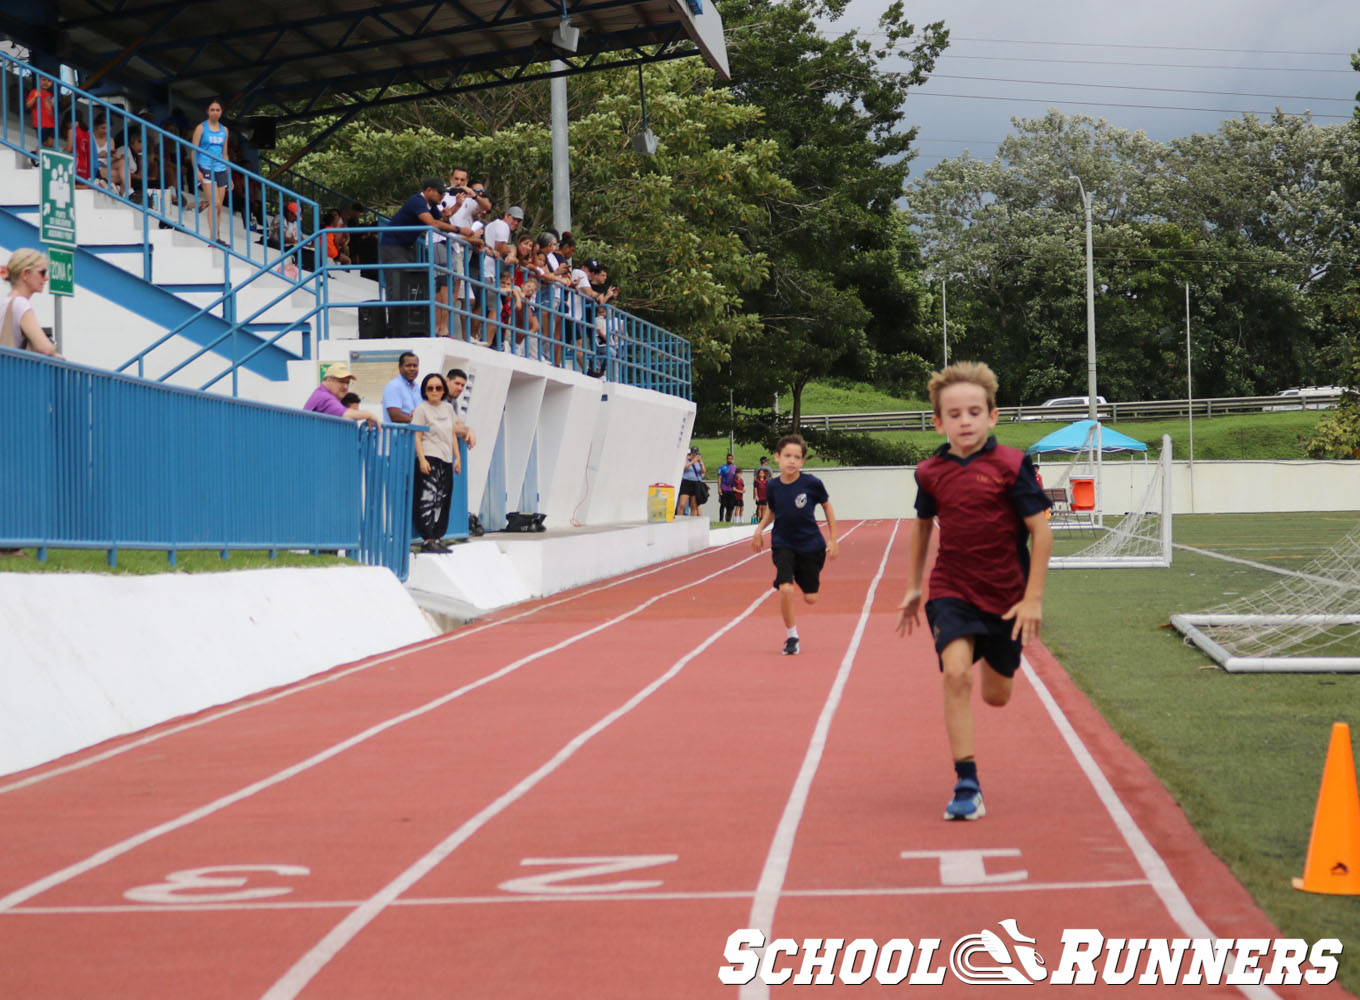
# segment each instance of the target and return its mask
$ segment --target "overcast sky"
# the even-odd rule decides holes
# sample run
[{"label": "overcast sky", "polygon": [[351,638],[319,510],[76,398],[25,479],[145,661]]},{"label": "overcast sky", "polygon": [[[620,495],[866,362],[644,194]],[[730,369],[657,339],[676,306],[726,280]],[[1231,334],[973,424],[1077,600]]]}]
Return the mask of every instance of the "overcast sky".
[{"label": "overcast sky", "polygon": [[[942,19],[951,32],[951,41],[929,82],[910,96],[908,120],[920,127],[913,175],[964,150],[990,160],[999,141],[1011,132],[1012,117],[1041,117],[1050,106],[1071,114],[1086,113],[1159,140],[1216,129],[1221,121],[1245,111],[1311,111],[1317,124],[1336,123],[1351,115],[1360,77],[1350,66],[1348,55],[1360,47],[1360,0],[907,0],[908,16],[918,27]],[[871,32],[887,0],[854,0],[847,15],[825,29],[837,34],[852,26]]]}]

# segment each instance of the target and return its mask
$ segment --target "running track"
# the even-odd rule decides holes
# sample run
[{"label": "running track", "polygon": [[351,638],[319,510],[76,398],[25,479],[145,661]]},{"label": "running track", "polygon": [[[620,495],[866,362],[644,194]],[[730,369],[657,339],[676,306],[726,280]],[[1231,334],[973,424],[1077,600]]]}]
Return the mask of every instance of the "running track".
[{"label": "running track", "polygon": [[[893,610],[905,587],[907,521],[853,524],[824,575],[823,603],[799,612],[804,655],[785,659],[768,557],[740,543],[518,608],[462,631],[0,779],[0,998],[41,998],[631,998],[766,997],[805,988],[720,985],[717,974],[729,933],[750,926],[784,938],[940,938],[944,946],[1013,916],[1053,966],[1063,928],[1097,927],[1108,937],[1275,937],[1279,934],[1189,829],[1171,798],[1101,720],[1041,646],[1032,646],[1012,704],[1001,712],[979,705],[978,751],[989,816],[975,824],[945,824],[939,816],[952,784],[933,655],[924,634],[896,637]],[[1305,995],[1301,988],[1178,987],[1167,992],[1256,997]],[[1043,985],[1025,996],[1106,996],[1118,988]],[[936,997],[988,995],[953,979],[927,990]],[[875,996],[891,989],[871,983],[817,991]],[[1347,996],[1334,986],[1305,988],[1307,997]]]}]

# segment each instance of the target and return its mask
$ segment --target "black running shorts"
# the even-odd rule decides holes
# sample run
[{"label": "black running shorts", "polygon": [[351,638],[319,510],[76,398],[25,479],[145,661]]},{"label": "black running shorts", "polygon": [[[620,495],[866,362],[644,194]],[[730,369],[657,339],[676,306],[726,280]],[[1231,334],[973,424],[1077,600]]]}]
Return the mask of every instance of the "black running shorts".
[{"label": "black running shorts", "polygon": [[804,594],[816,594],[820,587],[820,573],[826,558],[826,549],[806,553],[787,548],[772,548],[771,552],[776,572],[773,586],[776,590],[784,583],[795,583]]},{"label": "black running shorts", "polygon": [[975,660],[982,659],[998,673],[1006,677],[1013,677],[1019,666],[1022,644],[1020,640],[1010,638],[1015,623],[981,610],[959,598],[943,597],[928,601],[925,608],[927,619],[930,625],[937,653],[941,653],[954,640],[964,637],[973,637]]}]

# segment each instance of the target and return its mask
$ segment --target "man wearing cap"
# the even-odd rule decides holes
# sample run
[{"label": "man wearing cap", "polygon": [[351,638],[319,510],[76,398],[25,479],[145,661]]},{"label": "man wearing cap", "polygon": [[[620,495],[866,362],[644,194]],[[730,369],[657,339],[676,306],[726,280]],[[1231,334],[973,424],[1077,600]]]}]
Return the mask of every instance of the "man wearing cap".
[{"label": "man wearing cap", "polygon": [[[379,241],[379,258],[381,264],[414,264],[417,258],[415,246],[422,233],[412,229],[401,231],[402,227],[427,226],[434,230],[447,233],[453,231],[453,226],[442,218],[442,214],[438,208],[444,193],[444,184],[437,178],[426,178],[418,194],[412,195],[391,218],[382,231]],[[404,268],[383,269],[389,299],[412,299],[410,275]],[[410,311],[402,310],[397,314],[407,319],[407,323],[397,332],[406,334],[415,324],[413,306]],[[389,316],[390,321],[397,322],[399,316]]]},{"label": "man wearing cap", "polygon": [[326,370],[321,383],[312,393],[304,404],[304,410],[342,417],[358,421],[362,420],[376,427],[380,422],[371,414],[356,408],[347,409],[340,400],[349,392],[349,387],[355,377],[345,362],[331,363]]},{"label": "man wearing cap", "polygon": [[[503,216],[487,224],[482,234],[485,247],[482,274],[484,285],[482,292],[486,299],[485,312],[489,313],[500,285],[499,264],[513,252],[514,248],[511,237],[524,218],[524,211],[518,206],[512,206],[506,210]],[[486,324],[485,342],[489,345],[495,329],[494,324]]]}]

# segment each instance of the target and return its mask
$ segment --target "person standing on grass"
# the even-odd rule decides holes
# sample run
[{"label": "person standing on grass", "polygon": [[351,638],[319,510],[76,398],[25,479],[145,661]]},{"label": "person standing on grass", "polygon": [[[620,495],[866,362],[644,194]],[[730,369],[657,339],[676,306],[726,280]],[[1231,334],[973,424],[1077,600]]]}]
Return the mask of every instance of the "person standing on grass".
[{"label": "person standing on grass", "polygon": [[998,707],[1009,703],[1023,645],[1038,636],[1042,620],[1042,595],[1054,537],[1044,515],[1050,503],[1036,479],[1030,460],[1022,450],[1000,445],[989,432],[997,424],[997,379],[987,364],[964,361],[934,374],[928,385],[935,427],[948,441],[917,467],[916,528],[909,544],[908,589],[898,609],[897,631],[908,636],[919,623],[924,565],[935,518],[940,522],[940,548],[929,580],[930,600],[924,604],[942,672],[946,731],[955,771],[954,791],[944,813],[945,820],[977,820],[985,814],[974,751],[971,699],[974,663],[981,662],[981,692],[984,703]]},{"label": "person standing on grass", "polygon": [[[820,589],[820,574],[827,557],[836,558],[838,554],[837,530],[834,513],[824,484],[816,477],[801,471],[806,457],[806,443],[800,435],[794,434],[780,439],[775,453],[781,475],[769,480],[766,493],[768,505],[755,529],[751,544],[754,552],[762,549],[764,528],[772,521],[771,552],[776,574],[773,585],[780,595],[780,611],[786,630],[783,655],[797,655],[800,651],[794,608],[794,585],[803,593],[805,602],[810,605],[818,601]],[[815,519],[815,508],[819,503],[824,509],[829,538],[824,539]]]}]

